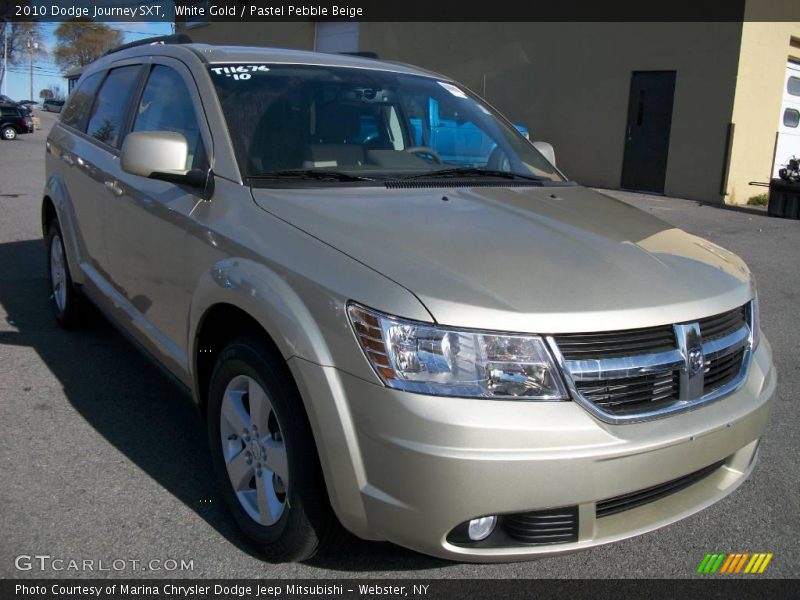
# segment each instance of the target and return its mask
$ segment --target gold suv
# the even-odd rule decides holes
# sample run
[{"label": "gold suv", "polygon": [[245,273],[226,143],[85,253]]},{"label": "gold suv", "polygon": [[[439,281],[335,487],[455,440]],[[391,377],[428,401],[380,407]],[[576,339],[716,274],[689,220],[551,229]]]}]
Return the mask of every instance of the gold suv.
[{"label": "gold suv", "polygon": [[759,332],[756,290],[749,270],[736,255],[568,179],[556,167],[552,146],[528,140],[492,107],[453,80],[412,67],[360,57],[268,49],[166,43],[122,48],[87,67],[47,140],[47,177],[42,208],[55,316],[66,327],[80,323],[82,303],[89,299],[175,377],[206,413],[213,463],[230,510],[244,533],[273,559],[302,560],[335,541],[343,528],[364,539],[387,540],[432,555],[465,561],[506,561],[575,550],[626,538],[680,520],[731,493],[753,470],[777,382],[769,344]]}]

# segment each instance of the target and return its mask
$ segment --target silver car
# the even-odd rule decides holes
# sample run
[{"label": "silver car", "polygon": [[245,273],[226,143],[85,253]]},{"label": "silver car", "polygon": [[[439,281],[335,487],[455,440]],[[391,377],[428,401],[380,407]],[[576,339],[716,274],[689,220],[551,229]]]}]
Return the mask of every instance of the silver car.
[{"label": "silver car", "polygon": [[699,511],[734,491],[753,470],[777,383],[770,346],[759,330],[755,283],[746,265],[734,254],[615,200],[575,184],[556,168],[552,146],[527,141],[513,125],[471,91],[442,75],[374,59],[283,50],[171,43],[122,48],[87,67],[49,136],[42,212],[55,316],[66,328],[79,325],[88,299],[188,389],[206,415],[213,464],[232,514],[246,536],[272,560],[302,560],[335,543],[345,530],[367,540],[386,540],[435,556],[464,561],[508,561],[587,548],[647,532]]}]

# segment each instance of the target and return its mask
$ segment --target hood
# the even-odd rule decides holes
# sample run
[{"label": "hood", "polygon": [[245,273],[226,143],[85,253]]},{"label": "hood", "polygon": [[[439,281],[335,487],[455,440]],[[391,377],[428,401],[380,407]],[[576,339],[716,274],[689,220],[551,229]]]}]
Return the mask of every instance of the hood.
[{"label": "hood", "polygon": [[553,333],[623,329],[687,321],[725,311],[747,302],[753,295],[750,273],[741,259],[716,245],[678,229],[620,201],[580,186],[393,189],[342,186],[334,188],[252,189],[258,206],[388,277],[415,294],[439,324],[496,330]]}]

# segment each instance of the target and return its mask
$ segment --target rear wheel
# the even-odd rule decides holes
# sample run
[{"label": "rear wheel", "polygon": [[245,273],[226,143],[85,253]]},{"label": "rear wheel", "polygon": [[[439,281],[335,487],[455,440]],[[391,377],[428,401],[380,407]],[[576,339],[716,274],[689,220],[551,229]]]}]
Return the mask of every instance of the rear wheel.
[{"label": "rear wheel", "polygon": [[55,317],[64,328],[73,328],[82,324],[84,313],[84,303],[79,290],[73,283],[68,264],[61,230],[57,221],[53,220],[48,227],[47,246],[48,271],[51,287],[51,301]]},{"label": "rear wheel", "polygon": [[208,431],[214,468],[221,483],[224,497],[242,531],[273,561],[300,561],[311,557],[334,538],[340,527],[330,507],[312,434],[300,397],[280,357],[258,341],[241,337],[228,345],[221,353],[211,378],[208,405]]},{"label": "rear wheel", "polygon": [[0,134],[4,140],[13,140],[17,137],[17,133],[15,128],[11,126],[4,126],[0,132]]}]

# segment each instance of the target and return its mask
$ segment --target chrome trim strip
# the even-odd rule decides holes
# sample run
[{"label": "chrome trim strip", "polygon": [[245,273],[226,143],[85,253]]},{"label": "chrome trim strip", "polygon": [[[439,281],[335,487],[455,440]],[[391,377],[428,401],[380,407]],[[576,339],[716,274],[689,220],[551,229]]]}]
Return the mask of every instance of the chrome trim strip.
[{"label": "chrome trim strip", "polygon": [[654,354],[646,354],[606,359],[592,360],[565,360],[567,371],[575,381],[594,381],[606,379],[636,377],[678,369],[684,367],[685,361],[680,351],[676,350]]},{"label": "chrome trim strip", "polygon": [[[699,336],[699,322],[674,325],[679,347],[674,351],[652,354],[608,359],[567,361],[563,357],[553,334],[544,337],[555,360],[561,371],[568,390],[574,401],[600,420],[612,424],[621,424],[641,422],[661,418],[708,404],[736,391],[743,386],[749,373],[753,350],[754,306],[750,301],[747,311],[749,317],[747,326],[720,338],[703,341]],[[679,369],[681,373],[680,397],[670,404],[654,410],[622,415],[609,413],[585,397],[578,389],[576,383],[653,374]],[[702,395],[706,361],[721,358],[742,349],[745,349],[740,370],[734,379],[710,393]],[[702,348],[702,367],[697,374],[697,364],[690,377],[689,348],[696,350]]]},{"label": "chrome trim strip", "polygon": [[750,329],[747,325],[738,330],[721,338],[709,340],[702,343],[704,354],[707,361],[713,359],[721,357],[732,353],[747,345],[751,337]]}]

